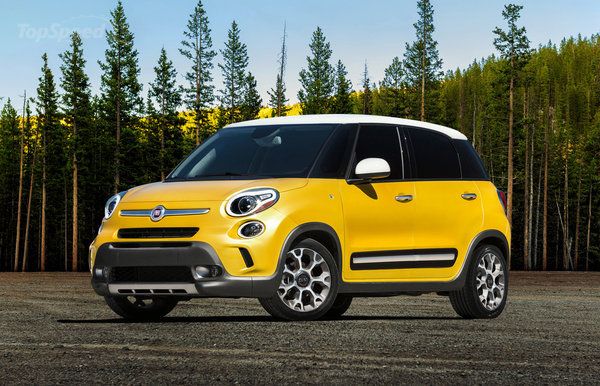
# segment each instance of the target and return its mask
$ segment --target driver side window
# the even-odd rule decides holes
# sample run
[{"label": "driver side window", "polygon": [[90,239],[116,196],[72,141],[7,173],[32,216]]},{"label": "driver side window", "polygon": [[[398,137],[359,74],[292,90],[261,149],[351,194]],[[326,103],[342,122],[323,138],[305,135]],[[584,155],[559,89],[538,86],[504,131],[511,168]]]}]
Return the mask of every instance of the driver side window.
[{"label": "driver side window", "polygon": [[361,125],[359,135],[356,146],[354,162],[352,172],[360,160],[367,158],[381,158],[388,162],[390,169],[390,176],[380,181],[393,180],[399,180],[403,179],[403,171],[402,156],[400,144],[400,138],[398,132],[398,128],[394,126],[372,125]]}]

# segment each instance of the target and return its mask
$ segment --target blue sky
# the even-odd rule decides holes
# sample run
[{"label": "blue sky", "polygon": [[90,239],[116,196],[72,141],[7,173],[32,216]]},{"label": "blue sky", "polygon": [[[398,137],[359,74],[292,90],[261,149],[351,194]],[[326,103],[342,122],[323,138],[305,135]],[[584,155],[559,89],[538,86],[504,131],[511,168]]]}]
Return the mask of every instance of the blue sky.
[{"label": "blue sky", "polygon": [[[311,35],[317,25],[322,27],[333,50],[332,62],[342,59],[356,88],[360,83],[362,70],[366,58],[372,81],[379,81],[394,56],[403,57],[405,42],[414,40],[413,24],[417,17],[415,0],[310,0],[296,1],[274,0],[250,1],[246,0],[204,0],[212,31],[214,48],[221,49],[233,19],[240,24],[242,41],[247,44],[250,61],[249,69],[255,74],[263,101],[267,101],[267,91],[274,83],[283,24],[287,22],[289,51],[286,78],[289,99],[294,102],[299,87],[298,73],[305,64]],[[19,105],[17,100],[26,88],[28,95],[34,95],[40,71],[42,52],[48,52],[51,66],[58,78],[60,61],[57,54],[68,48],[67,33],[76,28],[84,36],[84,49],[94,93],[99,89],[100,70],[96,60],[103,59],[106,46],[104,30],[109,24],[109,13],[117,1],[100,1],[64,0],[57,1],[29,0],[0,0],[0,97],[9,97]],[[493,0],[433,1],[437,41],[444,70],[462,67],[493,52],[493,27],[504,25],[501,14],[504,1]],[[153,68],[163,45],[179,72],[179,81],[183,83],[183,74],[189,64],[178,52],[184,26],[197,1],[191,0],[125,0],[124,5],[139,54],[144,95],[154,74]],[[532,0],[517,2],[524,5],[521,22],[526,27],[533,46],[579,34],[586,36],[600,32],[600,1],[567,0],[553,1]],[[221,86],[220,72],[215,64],[214,78],[217,89]]]}]

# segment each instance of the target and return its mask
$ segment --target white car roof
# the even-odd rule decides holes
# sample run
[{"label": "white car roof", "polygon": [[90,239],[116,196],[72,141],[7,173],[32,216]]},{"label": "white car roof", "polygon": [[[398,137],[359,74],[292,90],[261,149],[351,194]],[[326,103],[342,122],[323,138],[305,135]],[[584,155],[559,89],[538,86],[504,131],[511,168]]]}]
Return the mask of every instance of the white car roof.
[{"label": "white car roof", "polygon": [[242,122],[235,123],[225,126],[228,128],[244,127],[246,126],[294,124],[345,123],[375,123],[399,125],[417,127],[439,132],[444,134],[454,139],[466,140],[468,138],[459,131],[443,126],[426,122],[407,119],[372,115],[344,114],[323,114],[319,115],[304,115],[277,117],[251,120]]}]

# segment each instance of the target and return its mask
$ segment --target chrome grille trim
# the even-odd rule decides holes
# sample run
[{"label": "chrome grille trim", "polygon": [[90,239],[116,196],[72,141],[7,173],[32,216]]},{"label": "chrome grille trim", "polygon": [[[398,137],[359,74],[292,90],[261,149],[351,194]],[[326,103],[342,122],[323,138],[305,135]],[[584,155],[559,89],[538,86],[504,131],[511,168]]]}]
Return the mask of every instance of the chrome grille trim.
[{"label": "chrome grille trim", "polygon": [[[201,215],[209,212],[211,210],[208,208],[201,208],[197,209],[165,209],[164,217],[171,216]],[[150,217],[153,209],[146,209],[142,210],[120,210],[120,216],[127,217]]]}]

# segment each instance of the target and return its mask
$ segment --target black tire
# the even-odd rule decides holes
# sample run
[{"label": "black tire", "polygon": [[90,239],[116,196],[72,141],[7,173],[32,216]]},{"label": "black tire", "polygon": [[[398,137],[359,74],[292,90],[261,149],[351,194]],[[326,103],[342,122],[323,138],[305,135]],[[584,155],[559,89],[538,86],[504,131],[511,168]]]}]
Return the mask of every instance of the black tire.
[{"label": "black tire", "polygon": [[[449,297],[453,308],[458,315],[467,319],[486,319],[498,317],[503,311],[506,305],[508,294],[508,271],[505,257],[500,249],[492,245],[482,245],[475,250],[473,258],[467,268],[468,269],[464,287],[459,290],[450,292]],[[503,296],[499,304],[495,305],[493,309],[486,308],[480,299],[478,287],[478,274],[480,271],[479,265],[486,256],[490,257],[489,253],[497,257],[503,272],[503,287],[504,291]],[[495,278],[490,278],[491,281],[496,283],[501,279]]]},{"label": "black tire", "polygon": [[[333,305],[336,299],[338,287],[338,279],[339,277],[338,268],[332,255],[329,250],[320,243],[313,239],[307,238],[292,246],[288,252],[301,248],[305,248],[313,251],[319,254],[323,259],[329,269],[330,273],[329,291],[324,300],[319,306],[312,310],[308,311],[298,311],[291,308],[280,298],[278,289],[271,297],[265,298],[259,298],[259,302],[267,312],[277,319],[290,320],[316,320],[325,316]],[[300,299],[302,299],[302,294],[307,292],[300,291]]]},{"label": "black tire", "polygon": [[354,298],[350,295],[344,294],[338,294],[332,306],[329,310],[324,316],[324,318],[331,319],[336,319],[342,316],[350,307]]},{"label": "black tire", "polygon": [[105,296],[105,300],[108,306],[117,314],[125,319],[143,321],[156,320],[168,314],[177,305],[178,300],[173,298],[163,297],[143,298],[139,297],[111,296]]}]

